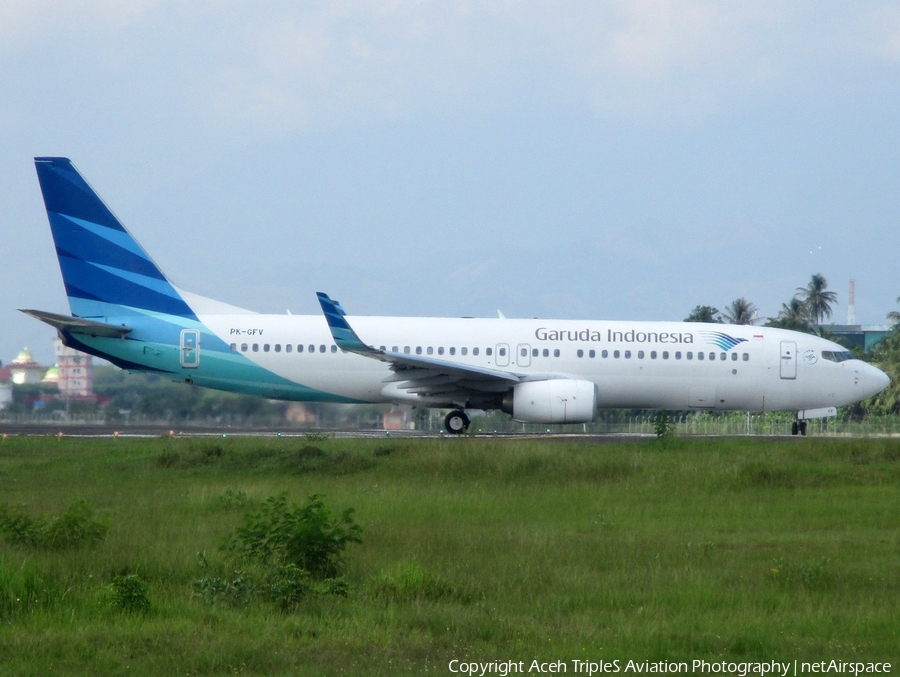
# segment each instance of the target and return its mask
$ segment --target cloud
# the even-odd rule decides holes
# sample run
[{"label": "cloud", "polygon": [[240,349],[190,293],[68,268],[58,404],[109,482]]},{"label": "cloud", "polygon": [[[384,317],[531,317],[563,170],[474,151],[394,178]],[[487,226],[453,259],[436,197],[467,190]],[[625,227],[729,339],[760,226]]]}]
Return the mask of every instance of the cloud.
[{"label": "cloud", "polygon": [[[538,0],[451,3],[395,0],[247,3],[239,0],[187,3],[166,0],[7,0],[0,10],[0,55],[51,44],[86,71],[102,68],[170,81],[169,101],[185,108],[178,115],[244,134],[275,137],[298,130],[410,118],[453,108],[476,116],[512,107],[525,110],[545,104],[587,109],[606,118],[691,125],[721,111],[730,111],[771,91],[790,90],[792,85],[813,86],[830,75],[826,64],[835,59],[835,46],[843,47],[841,58],[862,54],[895,63],[900,56],[900,15],[888,4],[875,9],[769,0],[751,3],[698,0],[598,0],[561,3]],[[120,87],[120,96],[127,99],[130,90]]]}]

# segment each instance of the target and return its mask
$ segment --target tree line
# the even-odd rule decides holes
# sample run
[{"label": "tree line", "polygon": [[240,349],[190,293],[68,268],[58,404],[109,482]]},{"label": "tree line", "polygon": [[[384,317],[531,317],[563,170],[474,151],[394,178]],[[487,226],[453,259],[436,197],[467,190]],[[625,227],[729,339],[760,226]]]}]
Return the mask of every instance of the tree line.
[{"label": "tree line", "polygon": [[[871,416],[894,415],[900,414],[900,311],[894,310],[887,313],[886,319],[893,328],[891,334],[881,340],[869,351],[850,346],[846,346],[860,358],[872,363],[889,375],[891,383],[882,393],[844,408],[842,413],[848,417],[861,420]],[[824,276],[818,273],[813,275],[806,286],[797,288],[793,297],[783,305],[777,316],[767,320],[762,326],[788,329],[822,336],[841,344],[842,339],[831,334],[823,323],[832,316],[838,294],[829,290]],[[742,297],[733,302],[722,311],[710,305],[697,305],[684,320],[690,322],[723,323],[745,325],[755,325],[759,320],[756,305]]]},{"label": "tree line", "polygon": [[[781,309],[776,317],[768,319],[763,326],[787,329],[820,335],[820,325],[833,314],[833,306],[837,301],[837,294],[827,289],[827,281],[823,275],[818,273],[813,275],[806,287],[798,287],[794,295],[787,303],[783,303]],[[690,322],[723,323],[741,325],[753,325],[759,321],[757,306],[742,297],[733,301],[722,311],[710,305],[697,305],[684,321]]]}]

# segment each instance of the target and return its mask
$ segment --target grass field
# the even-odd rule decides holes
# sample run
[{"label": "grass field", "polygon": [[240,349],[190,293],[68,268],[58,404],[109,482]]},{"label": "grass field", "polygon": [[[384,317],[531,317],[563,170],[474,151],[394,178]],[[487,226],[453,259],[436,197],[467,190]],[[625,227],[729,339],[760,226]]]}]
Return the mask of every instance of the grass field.
[{"label": "grass field", "polygon": [[[60,515],[80,497],[109,530],[97,545],[63,548],[0,541],[0,675],[336,675],[449,674],[448,661],[563,661],[584,660],[859,660],[900,662],[900,442],[894,440],[738,439],[678,439],[599,444],[534,440],[452,439],[417,441],[274,438],[106,440],[11,437],[0,444],[0,502],[34,517]],[[363,541],[345,548],[347,595],[309,593],[289,612],[261,596],[241,593],[239,565],[220,545],[246,517],[282,491],[296,505],[319,493],[335,514],[352,507]],[[151,607],[129,611],[114,583],[132,574]],[[205,577],[227,581],[231,594],[206,596],[194,582]]]}]

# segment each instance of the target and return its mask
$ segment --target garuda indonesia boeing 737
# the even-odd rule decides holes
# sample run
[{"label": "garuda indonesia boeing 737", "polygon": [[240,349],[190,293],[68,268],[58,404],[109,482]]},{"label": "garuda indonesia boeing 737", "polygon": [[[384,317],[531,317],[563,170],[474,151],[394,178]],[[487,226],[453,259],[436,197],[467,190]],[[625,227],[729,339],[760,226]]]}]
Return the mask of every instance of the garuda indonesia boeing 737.
[{"label": "garuda indonesia boeing 737", "polygon": [[465,409],[503,410],[519,421],[553,424],[592,422],[601,407],[685,410],[795,411],[794,432],[805,430],[805,419],[833,415],[836,407],[879,393],[890,381],[883,372],[855,358],[841,346],[818,337],[781,329],[696,323],[347,316],[339,304],[323,293],[317,295],[324,314],[308,316],[260,314],[189,293],[174,286],[66,158],[38,157],[35,162],[72,316],[33,310],[23,311],[55,327],[65,345],[104,359],[126,370],[151,372],[201,386],[286,400],[352,403],[390,403],[452,409],[444,422],[448,431],[459,434],[469,426]]}]

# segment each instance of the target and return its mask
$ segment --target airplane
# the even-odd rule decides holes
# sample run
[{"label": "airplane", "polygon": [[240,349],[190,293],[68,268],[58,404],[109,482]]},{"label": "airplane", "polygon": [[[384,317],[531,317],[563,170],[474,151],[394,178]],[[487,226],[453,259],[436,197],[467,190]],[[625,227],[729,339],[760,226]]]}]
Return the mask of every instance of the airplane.
[{"label": "airplane", "polygon": [[594,421],[600,408],[715,411],[796,412],[792,434],[806,434],[806,420],[836,415],[836,408],[874,395],[889,385],[889,377],[835,343],[813,335],[769,327],[672,322],[470,318],[348,316],[326,293],[317,293],[323,315],[261,314],[187,292],[173,285],[66,157],[35,157],[35,165],[72,315],[33,310],[22,311],[56,328],[64,345],[106,360],[126,370],[161,374],[184,383],[283,400],[352,403],[382,403],[449,409],[443,424],[450,434],[464,433],[470,425],[466,410],[503,410],[517,421],[550,424],[588,423]]}]

